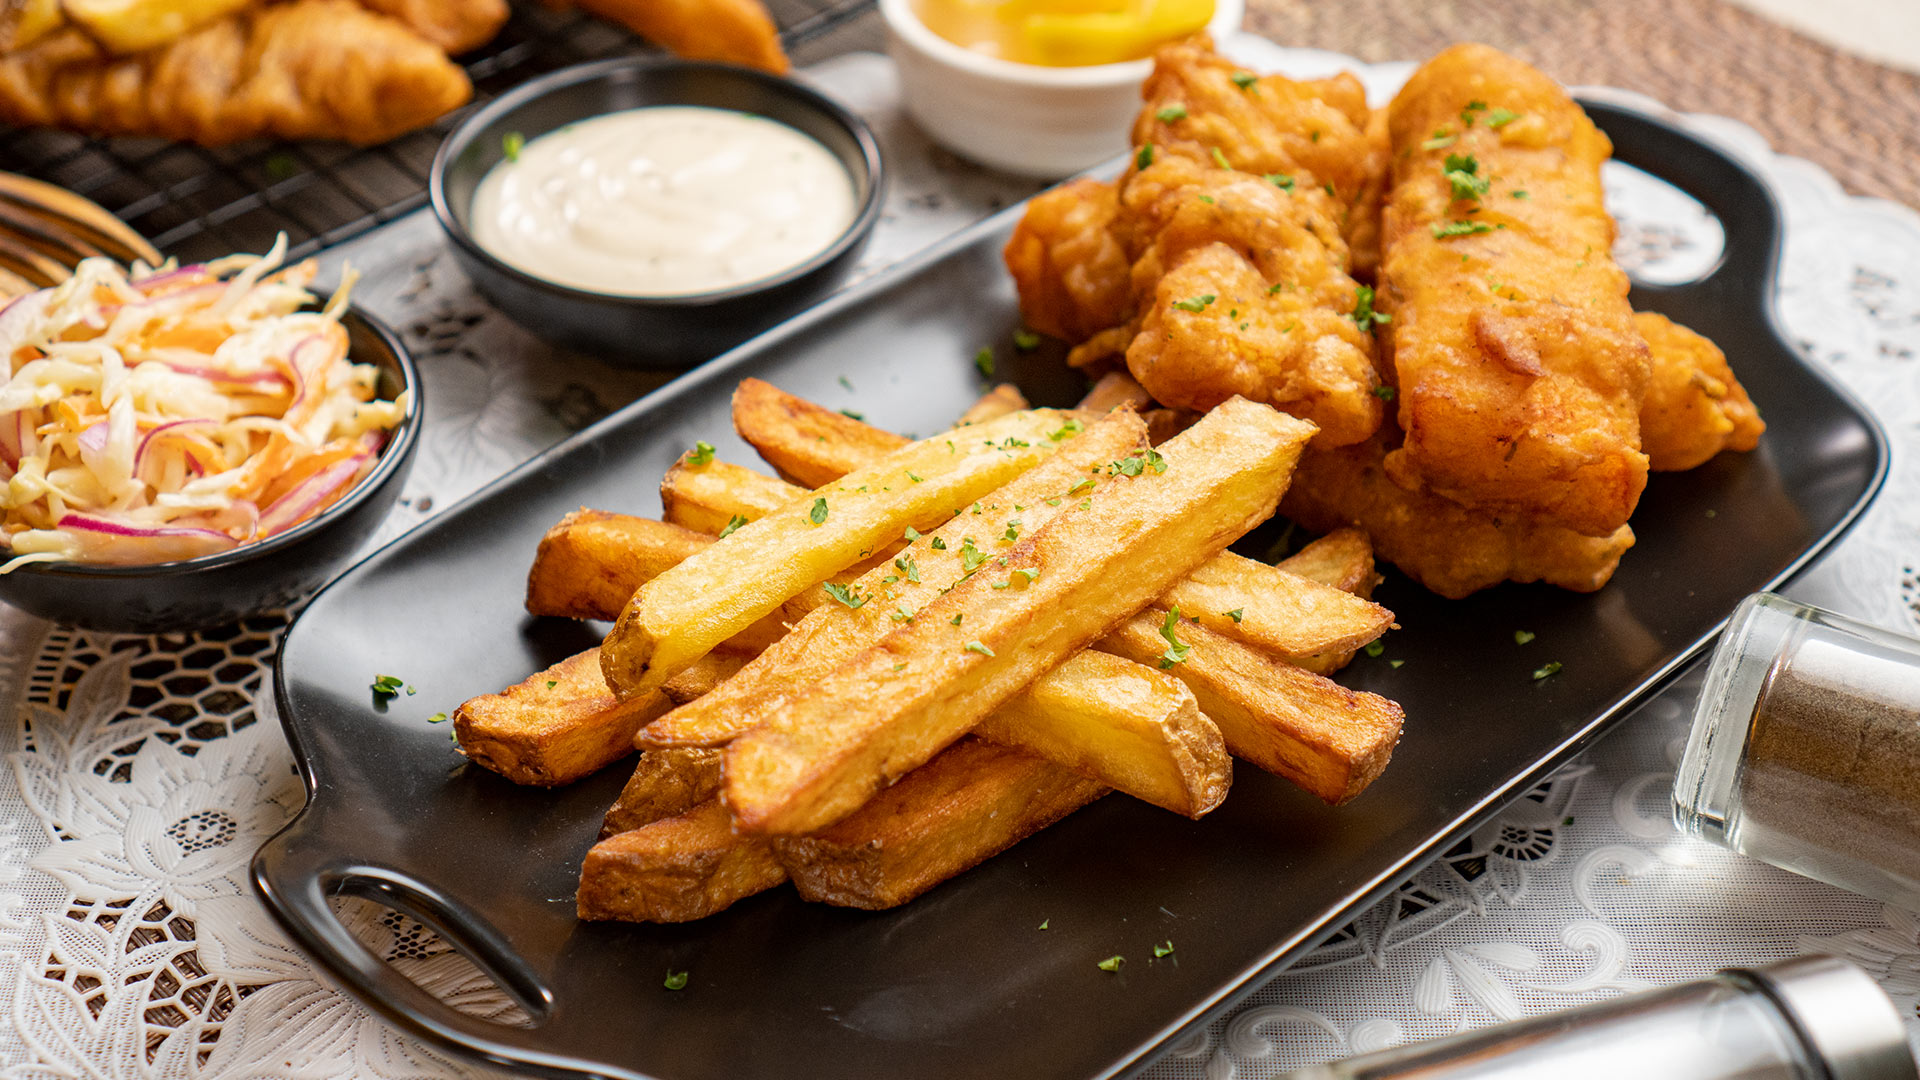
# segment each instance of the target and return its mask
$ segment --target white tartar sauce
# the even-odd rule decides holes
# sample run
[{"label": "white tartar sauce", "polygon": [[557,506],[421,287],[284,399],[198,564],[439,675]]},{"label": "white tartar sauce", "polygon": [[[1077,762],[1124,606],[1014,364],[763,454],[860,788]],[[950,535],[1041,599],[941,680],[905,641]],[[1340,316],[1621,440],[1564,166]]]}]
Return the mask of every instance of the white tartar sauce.
[{"label": "white tartar sauce", "polygon": [[839,159],[810,136],[779,122],[739,112],[695,106],[659,106],[620,111],[577,122],[528,142],[484,177],[474,196],[470,225],[478,243],[504,261],[536,277],[590,291],[633,296],[686,295],[728,288],[768,277],[795,266],[828,247],[844,233],[856,214],[853,182]]}]

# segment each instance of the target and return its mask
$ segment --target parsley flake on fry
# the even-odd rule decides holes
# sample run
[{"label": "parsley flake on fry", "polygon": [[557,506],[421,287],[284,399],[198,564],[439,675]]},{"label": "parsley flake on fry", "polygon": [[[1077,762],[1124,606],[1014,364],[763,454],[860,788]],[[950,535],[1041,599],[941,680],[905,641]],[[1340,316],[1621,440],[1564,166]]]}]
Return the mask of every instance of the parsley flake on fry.
[{"label": "parsley flake on fry", "polygon": [[1436,223],[1431,227],[1432,235],[1439,239],[1481,234],[1493,231],[1493,227],[1483,222],[1452,221],[1444,223]]},{"label": "parsley flake on fry", "polygon": [[711,464],[715,458],[715,447],[704,441],[697,441],[694,449],[688,452],[685,459],[687,464],[696,467]]},{"label": "parsley flake on fry", "polygon": [[935,536],[930,540],[930,547],[934,550],[947,550],[948,546],[943,537]]},{"label": "parsley flake on fry", "polygon": [[816,525],[824,524],[828,517],[828,507],[827,500],[823,497],[816,497],[809,513],[809,519]]},{"label": "parsley flake on fry", "polygon": [[1176,635],[1180,614],[1179,609],[1176,604],[1169,612],[1159,632],[1169,644],[1169,648],[1159,659],[1159,667],[1164,670],[1184,662],[1192,646],[1180,642]]},{"label": "parsley flake on fry", "polygon": [[723,539],[730,535],[738,529],[748,523],[748,519],[744,516],[739,514],[733,514],[726,525],[718,535],[718,538]]},{"label": "parsley flake on fry", "polygon": [[1244,614],[1244,609],[1240,608],[1224,613],[1238,625],[1242,622]]},{"label": "parsley flake on fry", "polygon": [[965,651],[975,652],[988,657],[994,657],[996,654],[987,646],[978,640],[974,640],[967,643],[964,647]]},{"label": "parsley flake on fry", "polygon": [[857,609],[868,602],[869,597],[859,596],[853,588],[834,582],[827,582],[822,586],[830,597],[850,609]]},{"label": "parsley flake on fry", "polygon": [[978,549],[971,537],[965,537],[960,552],[961,556],[963,573],[972,573],[988,560],[988,555]]}]

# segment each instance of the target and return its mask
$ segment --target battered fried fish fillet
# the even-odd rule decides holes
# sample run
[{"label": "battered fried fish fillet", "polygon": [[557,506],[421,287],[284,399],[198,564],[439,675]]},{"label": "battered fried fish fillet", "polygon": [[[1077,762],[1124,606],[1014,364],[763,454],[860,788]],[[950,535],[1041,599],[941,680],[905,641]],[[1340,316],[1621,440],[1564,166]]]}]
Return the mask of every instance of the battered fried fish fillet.
[{"label": "battered fried fish fillet", "polygon": [[506,0],[357,0],[362,6],[399,21],[450,55],[456,55],[478,47],[491,40],[505,23],[510,13]]},{"label": "battered fried fish fillet", "polygon": [[1389,108],[1395,179],[1384,218],[1380,305],[1391,315],[1389,351],[1405,444],[1387,458],[1386,470],[1402,488],[1426,487],[1457,502],[1505,517],[1526,516],[1605,539],[1625,524],[1645,485],[1648,462],[1640,447],[1639,408],[1649,377],[1648,352],[1627,303],[1628,280],[1609,255],[1615,228],[1603,205],[1599,170],[1611,145],[1559,85],[1521,61],[1479,44],[1451,47],[1416,71]]},{"label": "battered fried fish fillet", "polygon": [[1640,414],[1642,445],[1654,471],[1677,471],[1695,468],[1725,449],[1751,451],[1766,427],[1743,386],[1737,380],[1723,352],[1707,338],[1656,313],[1642,312],[1634,315],[1635,324],[1651,350],[1651,376]]},{"label": "battered fried fish fillet", "polygon": [[1433,592],[1454,600],[1499,583],[1541,581],[1574,591],[1591,592],[1604,586],[1635,539],[1630,527],[1623,525],[1607,537],[1589,537],[1555,525],[1466,508],[1429,492],[1409,492],[1389,479],[1383,464],[1399,434],[1390,421],[1373,438],[1359,444],[1332,449],[1312,447],[1303,455],[1281,507],[1281,513],[1316,533],[1358,524],[1372,539],[1376,553]]},{"label": "battered fried fish fillet", "polygon": [[1034,196],[1002,255],[1019,293],[1023,322],[1036,331],[1076,343],[1126,321],[1130,312],[1130,258],[1115,223],[1120,207],[1116,185],[1086,177]]},{"label": "battered fried fish fillet", "polygon": [[1201,413],[1236,395],[1263,402],[1318,425],[1317,446],[1340,446],[1364,440],[1378,428],[1385,410],[1376,390],[1372,337],[1352,320],[1358,285],[1345,273],[1346,249],[1336,224],[1337,204],[1320,190],[1286,191],[1263,179],[1174,157],[1159,161],[1129,178],[1122,202],[1154,239],[1133,267],[1134,295],[1142,317],[1126,355],[1129,371],[1160,403]]},{"label": "battered fried fish fillet", "polygon": [[110,59],[76,30],[60,31],[21,52],[0,56],[0,120],[20,126],[56,126],[103,135],[155,135],[215,146],[261,136],[338,139],[364,144],[380,142],[423,125],[469,99],[472,88],[464,72],[432,44],[404,26],[348,0],[290,0],[220,20],[160,48],[122,59]]},{"label": "battered fried fish fillet", "polygon": [[1135,123],[1131,139],[1136,147],[1152,146],[1151,161],[1177,155],[1208,166],[1218,165],[1216,153],[1232,168],[1260,176],[1270,175],[1296,190],[1332,185],[1329,194],[1344,208],[1357,198],[1366,180],[1368,107],[1363,86],[1347,72],[1329,79],[1298,82],[1276,74],[1258,78],[1213,51],[1211,39],[1201,36],[1161,48],[1154,56],[1155,65],[1141,92],[1145,105]]},{"label": "battered fried fish fillet", "polygon": [[[578,0],[576,5],[592,14],[620,24],[681,57],[696,60],[712,60],[752,67],[778,74],[787,73],[790,64],[780,44],[777,27],[761,0]],[[563,2],[552,5],[563,8],[573,5]]]}]

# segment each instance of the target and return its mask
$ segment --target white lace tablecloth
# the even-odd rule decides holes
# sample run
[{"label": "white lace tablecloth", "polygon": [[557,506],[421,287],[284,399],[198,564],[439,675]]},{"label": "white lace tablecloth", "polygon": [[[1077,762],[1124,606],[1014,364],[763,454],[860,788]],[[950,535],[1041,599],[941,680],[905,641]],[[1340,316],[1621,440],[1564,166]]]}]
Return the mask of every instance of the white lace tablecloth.
[{"label": "white lace tablecloth", "polygon": [[[0,607],[0,1076],[15,1080],[85,1077],[438,1077],[476,1072],[388,1027],[327,985],[273,927],[244,880],[251,851],[295,813],[303,797],[272,709],[268,670],[285,620],[268,616],[213,634],[144,638],[72,632]],[[1868,967],[1914,1022],[1920,995],[1920,920],[1674,834],[1665,793],[1686,727],[1692,687],[1686,682],[1648,704],[1614,734],[1268,984],[1226,1020],[1192,1036],[1146,1074],[1155,1078],[1252,1076],[1812,950],[1838,952]],[[1920,631],[1920,214],[1895,205],[1849,198],[1815,165],[1772,155],[1758,134],[1725,119],[1684,117],[1687,127],[1732,149],[1772,181],[1790,220],[1780,305],[1794,338],[1878,412],[1896,444],[1891,481],[1859,527],[1788,592],[1888,627]],[[416,214],[329,254],[366,271],[357,298],[404,332],[430,383],[424,444],[403,501],[379,539],[390,539],[541,449],[661,382],[552,351],[488,308],[451,264],[431,219]],[[810,77],[866,114],[880,131],[896,184],[865,270],[883,266],[1029,192],[1032,186],[983,173],[925,144],[900,118],[888,62],[855,54],[814,69]],[[1624,260],[1644,279],[1684,280],[1714,263],[1719,229],[1691,199],[1622,168],[1609,176]],[[414,923],[366,905],[349,913],[364,938],[423,986],[477,1012],[503,1008],[486,981]],[[1311,76],[1338,65],[1359,68],[1376,96],[1389,93],[1407,71],[1242,40],[1243,62]]]}]

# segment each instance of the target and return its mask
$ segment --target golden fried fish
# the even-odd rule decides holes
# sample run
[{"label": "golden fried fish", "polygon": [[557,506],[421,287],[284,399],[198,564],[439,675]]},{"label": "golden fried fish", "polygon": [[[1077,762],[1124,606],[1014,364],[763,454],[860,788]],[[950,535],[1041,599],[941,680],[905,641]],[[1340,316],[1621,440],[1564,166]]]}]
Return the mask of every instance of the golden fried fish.
[{"label": "golden fried fish", "polygon": [[1737,380],[1723,352],[1705,337],[1656,313],[1642,312],[1634,315],[1635,324],[1647,341],[1651,352],[1651,378],[1639,413],[1643,448],[1654,471],[1677,471],[1695,468],[1725,449],[1748,452],[1756,447],[1765,425],[1743,386]]},{"label": "golden fried fish", "polygon": [[1120,207],[1116,185],[1088,178],[1071,182],[1034,196],[1002,254],[1018,290],[1024,323],[1035,330],[1076,344],[1126,321],[1130,312],[1130,259],[1114,223]]}]

